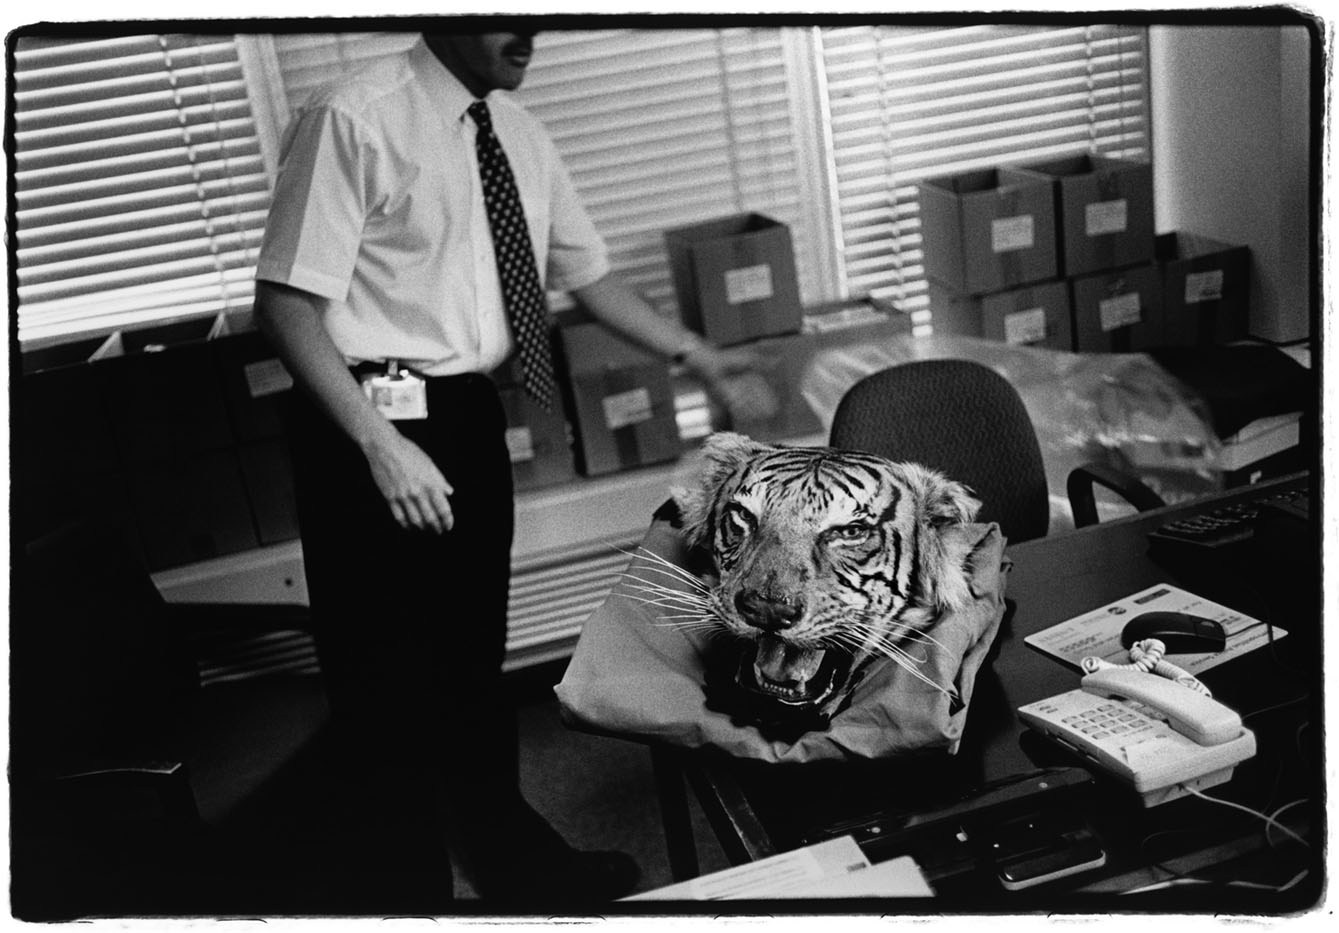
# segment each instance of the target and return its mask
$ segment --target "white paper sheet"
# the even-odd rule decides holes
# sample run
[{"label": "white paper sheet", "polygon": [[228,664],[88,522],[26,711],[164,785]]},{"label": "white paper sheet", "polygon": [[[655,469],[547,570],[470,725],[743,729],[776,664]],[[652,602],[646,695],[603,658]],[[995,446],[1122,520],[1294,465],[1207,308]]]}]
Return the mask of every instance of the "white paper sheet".
[{"label": "white paper sheet", "polygon": [[855,897],[930,897],[933,892],[913,859],[904,857],[872,865],[852,837],[848,835],[632,896],[625,900],[693,900]]},{"label": "white paper sheet", "polygon": [[[1227,636],[1226,650],[1215,653],[1167,654],[1168,660],[1192,674],[1199,674],[1237,656],[1269,644],[1271,629],[1258,620],[1168,584],[1157,584],[1130,596],[1026,637],[1027,644],[1077,669],[1082,658],[1092,655],[1115,664],[1129,663],[1128,651],[1121,646],[1120,635],[1126,623],[1138,614],[1154,611],[1184,612],[1218,621],[1223,626]],[[1271,636],[1276,640],[1286,636],[1288,632],[1274,625]]]}]

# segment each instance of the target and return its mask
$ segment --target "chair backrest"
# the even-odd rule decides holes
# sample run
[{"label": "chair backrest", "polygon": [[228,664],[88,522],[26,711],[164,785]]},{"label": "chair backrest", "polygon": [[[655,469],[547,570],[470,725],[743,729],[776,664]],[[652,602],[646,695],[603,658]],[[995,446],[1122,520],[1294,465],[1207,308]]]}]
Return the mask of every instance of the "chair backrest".
[{"label": "chair backrest", "polygon": [[836,409],[829,442],[835,447],[862,450],[897,461],[913,461],[937,469],[970,487],[982,504],[979,521],[998,522],[1007,538],[1014,543],[1046,535],[1049,522],[1049,498],[1042,454],[1033,425],[1019,394],[1007,380],[985,365],[965,360],[944,359],[909,362],[864,377],[847,391]]}]

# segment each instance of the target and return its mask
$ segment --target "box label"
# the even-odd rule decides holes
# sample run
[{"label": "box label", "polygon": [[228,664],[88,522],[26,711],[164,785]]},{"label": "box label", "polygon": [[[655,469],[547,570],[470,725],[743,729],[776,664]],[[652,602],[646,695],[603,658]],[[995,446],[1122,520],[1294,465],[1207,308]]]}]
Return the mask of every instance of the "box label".
[{"label": "box label", "polygon": [[1220,269],[1188,274],[1185,281],[1184,304],[1190,304],[1222,299],[1224,272]]},{"label": "box label", "polygon": [[1127,229],[1128,206],[1126,198],[1116,200],[1091,203],[1086,206],[1085,230],[1087,235],[1091,237],[1123,232]]},{"label": "box label", "polygon": [[1029,214],[993,219],[991,232],[992,250],[995,254],[1031,248],[1035,244],[1033,216]]},{"label": "box label", "polygon": [[650,420],[652,416],[652,405],[648,390],[644,386],[635,389],[604,397],[602,401],[606,425],[612,431],[620,428]]},{"label": "box label", "polygon": [[244,374],[250,395],[253,399],[289,390],[293,385],[293,379],[280,360],[276,358],[272,358],[244,365]]},{"label": "box label", "polygon": [[1028,344],[1043,340],[1046,336],[1046,312],[1043,306],[1005,314],[1004,321],[1005,341],[1009,344]]},{"label": "box label", "polygon": [[1103,331],[1111,331],[1121,327],[1139,323],[1141,319],[1141,306],[1140,295],[1137,291],[1113,297],[1099,302],[1099,315],[1100,325]]},{"label": "box label", "polygon": [[535,457],[534,443],[531,430],[528,426],[508,427],[505,432],[505,440],[512,463],[532,461]]},{"label": "box label", "polygon": [[726,297],[727,304],[733,305],[770,298],[774,295],[771,267],[768,263],[728,270],[724,273]]}]

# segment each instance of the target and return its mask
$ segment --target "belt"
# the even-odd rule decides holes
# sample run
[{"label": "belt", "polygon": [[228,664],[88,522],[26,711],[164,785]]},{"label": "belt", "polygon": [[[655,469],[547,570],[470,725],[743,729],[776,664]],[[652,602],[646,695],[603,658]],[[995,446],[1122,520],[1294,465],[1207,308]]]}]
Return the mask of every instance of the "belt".
[{"label": "belt", "polygon": [[[387,372],[387,361],[368,360],[349,367],[351,373],[359,380],[366,376],[383,375]],[[488,379],[487,375],[475,372],[469,372],[437,376],[428,375],[414,368],[400,364],[399,369],[413,374],[425,380],[465,379],[471,377]]]}]

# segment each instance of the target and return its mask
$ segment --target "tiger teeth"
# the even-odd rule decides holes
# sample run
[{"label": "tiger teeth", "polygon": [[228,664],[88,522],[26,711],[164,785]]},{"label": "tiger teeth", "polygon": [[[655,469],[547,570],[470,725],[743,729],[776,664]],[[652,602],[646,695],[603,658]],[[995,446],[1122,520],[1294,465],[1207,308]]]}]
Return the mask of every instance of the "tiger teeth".
[{"label": "tiger teeth", "polygon": [[756,681],[763,692],[786,699],[803,699],[806,694],[805,688],[808,682],[801,682],[798,686],[788,687],[779,685],[760,677]]},{"label": "tiger teeth", "polygon": [[806,648],[788,644],[774,637],[763,637],[758,641],[753,667],[754,681],[768,693],[787,698],[803,698],[810,681],[820,669],[825,653],[823,649]]}]

